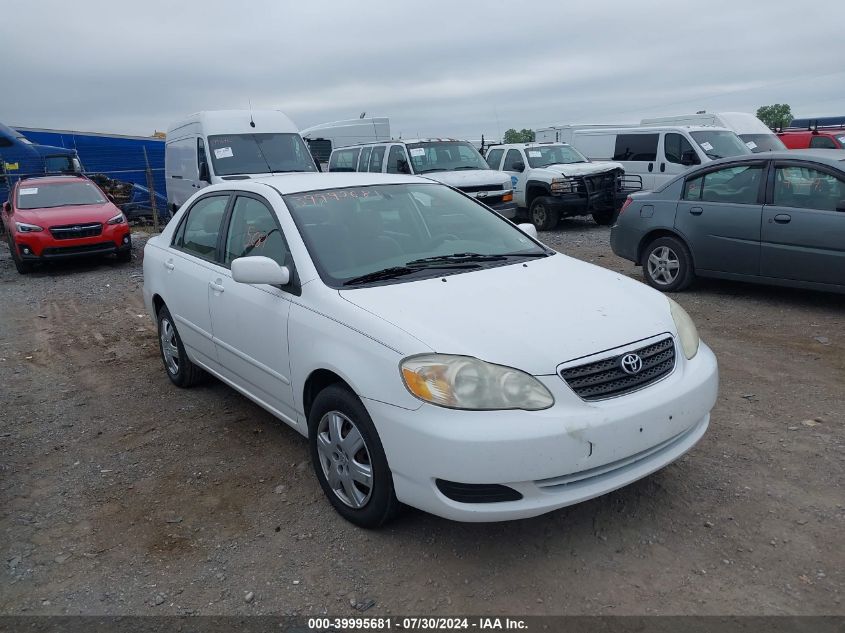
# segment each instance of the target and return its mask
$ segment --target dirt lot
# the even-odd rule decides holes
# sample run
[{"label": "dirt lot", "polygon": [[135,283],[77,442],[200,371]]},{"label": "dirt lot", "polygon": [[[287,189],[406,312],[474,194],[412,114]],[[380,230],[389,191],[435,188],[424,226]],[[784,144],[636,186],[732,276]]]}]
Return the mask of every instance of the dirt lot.
[{"label": "dirt lot", "polygon": [[[604,497],[532,520],[488,525],[454,523],[410,510],[381,532],[362,531],[341,520],[324,499],[309,466],[305,439],[216,380],[188,392],[171,386],[160,363],[153,326],[142,307],[140,249],[131,266],[98,262],[59,266],[24,277],[16,274],[4,245],[0,247],[0,544],[0,613],[99,614],[359,614],[439,613],[552,614],[844,614],[845,564],[845,460],[845,297],[729,283],[702,282],[676,298],[691,314],[721,362],[721,391],[708,434],[687,457],[649,478]],[[638,270],[610,253],[607,230],[585,221],[568,221],[544,239],[562,252],[641,278]],[[548,292],[566,292],[566,279]]]}]

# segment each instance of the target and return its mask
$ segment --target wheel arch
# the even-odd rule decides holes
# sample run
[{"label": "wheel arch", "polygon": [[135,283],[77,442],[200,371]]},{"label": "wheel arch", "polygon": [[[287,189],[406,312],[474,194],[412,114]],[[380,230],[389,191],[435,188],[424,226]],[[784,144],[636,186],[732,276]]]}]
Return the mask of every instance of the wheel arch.
[{"label": "wheel arch", "polygon": [[533,180],[529,180],[526,184],[526,207],[530,208],[530,206],[534,199],[541,196],[547,196],[551,195],[551,188],[549,184],[541,181]]},{"label": "wheel arch", "polygon": [[693,270],[695,270],[695,261],[693,253],[687,240],[679,232],[664,228],[659,228],[648,232],[640,241],[637,248],[637,264],[641,265],[644,250],[651,242],[662,237],[671,237],[679,240],[685,247],[690,256]]},{"label": "wheel arch", "polygon": [[155,313],[157,318],[159,313],[161,308],[167,306],[160,294],[155,293],[152,298],[152,303]]},{"label": "wheel arch", "polygon": [[307,378],[303,386],[302,396],[303,410],[307,421],[314,401],[319,393],[330,385],[336,384],[340,384],[346,387],[353,393],[356,393],[348,381],[330,369],[320,368],[312,371]]}]

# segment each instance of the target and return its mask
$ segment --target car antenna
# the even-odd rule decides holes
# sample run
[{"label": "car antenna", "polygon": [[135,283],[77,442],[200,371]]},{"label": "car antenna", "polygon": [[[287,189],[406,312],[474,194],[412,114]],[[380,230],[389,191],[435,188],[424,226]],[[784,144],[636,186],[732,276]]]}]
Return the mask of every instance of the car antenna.
[{"label": "car antenna", "polygon": [[254,121],[252,111],[251,100],[248,100],[249,104],[250,116],[250,126],[255,129],[256,125]]}]

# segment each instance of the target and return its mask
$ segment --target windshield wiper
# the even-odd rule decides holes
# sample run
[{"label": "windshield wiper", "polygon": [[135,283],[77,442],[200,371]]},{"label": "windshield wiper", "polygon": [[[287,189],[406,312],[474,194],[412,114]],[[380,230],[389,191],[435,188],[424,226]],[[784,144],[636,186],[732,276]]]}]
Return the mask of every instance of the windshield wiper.
[{"label": "windshield wiper", "polygon": [[468,252],[466,253],[459,253],[423,258],[407,262],[405,266],[426,266],[439,263],[450,264],[465,264],[478,262],[499,261],[507,260],[508,255],[490,255]]},{"label": "windshield wiper", "polygon": [[452,171],[467,170],[476,170],[480,169],[479,167],[475,166],[460,166],[453,168]]},{"label": "windshield wiper", "polygon": [[445,169],[441,168],[431,168],[429,169],[422,170],[416,171],[417,175],[433,172],[441,171],[445,171]]},{"label": "windshield wiper", "polygon": [[369,273],[346,280],[343,284],[344,286],[353,285],[397,278],[406,275],[417,272],[417,269],[406,267],[408,266],[398,266],[396,267],[391,267]]}]

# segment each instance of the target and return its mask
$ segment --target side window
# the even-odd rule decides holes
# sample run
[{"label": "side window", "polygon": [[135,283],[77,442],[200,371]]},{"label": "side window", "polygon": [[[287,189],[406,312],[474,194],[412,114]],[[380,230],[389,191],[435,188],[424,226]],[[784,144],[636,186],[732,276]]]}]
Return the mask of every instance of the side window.
[{"label": "side window", "polygon": [[691,144],[683,135],[675,133],[667,133],[664,138],[664,153],[667,161],[678,164],[687,165],[695,165],[700,164],[700,160]]},{"label": "side window", "polygon": [[332,153],[329,163],[329,172],[352,172],[356,171],[357,162],[359,157],[360,149],[356,148],[355,149],[339,150]]},{"label": "side window", "polygon": [[832,138],[824,136],[813,136],[810,141],[809,146],[811,148],[838,149],[836,145]]},{"label": "side window", "polygon": [[378,173],[382,171],[382,165],[386,147],[384,146],[374,146],[372,152],[370,159],[368,171]]},{"label": "side window", "polygon": [[845,197],[845,181],[827,173],[809,167],[787,166],[777,166],[775,172],[775,184],[773,192],[773,205],[780,206],[835,211],[840,207]]},{"label": "side window", "polygon": [[685,185],[683,199],[688,200],[699,200],[703,202],[713,202],[739,204],[756,204],[763,172],[763,165],[740,165],[709,172],[702,176],[688,180]]},{"label": "side window", "polygon": [[199,169],[201,164],[207,161],[205,149],[204,142],[202,138],[197,138],[197,168]]},{"label": "side window", "polygon": [[486,160],[491,169],[498,170],[504,150],[502,149],[492,149],[487,153]]},{"label": "side window", "polygon": [[515,149],[510,149],[512,150],[508,150],[502,169],[505,171],[515,171],[514,166],[515,164],[520,162],[524,163],[524,161],[520,151]]},{"label": "side window", "polygon": [[639,161],[650,162],[656,160],[659,137],[658,133],[652,134],[618,134],[616,138],[615,150],[613,158],[614,161]]},{"label": "side window", "polygon": [[368,164],[370,156],[372,151],[372,147],[364,147],[361,151],[361,153],[357,171],[362,172],[366,172],[368,169]]},{"label": "side window", "polygon": [[273,213],[264,202],[252,197],[238,196],[234,205],[226,238],[224,253],[224,265],[231,266],[231,262],[236,258],[252,256],[268,256],[280,265],[290,265],[289,249]]},{"label": "side window", "polygon": [[[393,145],[390,150],[388,156],[387,168],[386,169],[387,173],[392,173],[397,174],[410,172],[410,165],[403,146],[399,145]],[[405,169],[400,171],[400,161],[404,161],[405,165]]]},{"label": "side window", "polygon": [[187,213],[187,217],[183,223],[184,228],[180,227],[173,245],[195,256],[211,261],[215,260],[216,248],[222,219],[229,200],[229,194],[202,198],[193,204]]}]

